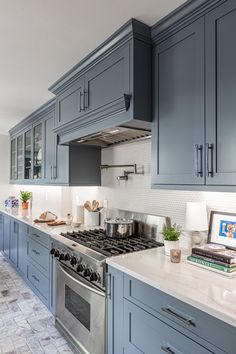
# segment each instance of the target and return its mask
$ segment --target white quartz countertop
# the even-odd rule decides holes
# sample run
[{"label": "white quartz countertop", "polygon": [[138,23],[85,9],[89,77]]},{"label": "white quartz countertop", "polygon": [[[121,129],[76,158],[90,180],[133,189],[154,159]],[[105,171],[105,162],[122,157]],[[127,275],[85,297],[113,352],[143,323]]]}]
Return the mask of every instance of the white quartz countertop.
[{"label": "white quartz countertop", "polygon": [[163,247],[160,248],[113,257],[107,259],[107,264],[138,279],[139,280],[172,296],[209,314],[235,327],[236,327],[236,278],[228,278],[222,275],[203,269],[197,267],[186,262],[186,255],[179,264],[171,263],[169,257],[165,256]]}]

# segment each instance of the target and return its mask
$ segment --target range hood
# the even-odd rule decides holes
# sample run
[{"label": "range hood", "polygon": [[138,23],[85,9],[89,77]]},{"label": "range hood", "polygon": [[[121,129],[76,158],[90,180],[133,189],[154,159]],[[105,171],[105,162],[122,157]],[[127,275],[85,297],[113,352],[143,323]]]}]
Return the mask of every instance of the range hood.
[{"label": "range hood", "polygon": [[93,145],[103,147],[107,147],[111,145],[127,142],[130,142],[138,139],[151,137],[151,131],[149,130],[134,128],[130,128],[119,126],[118,127],[106,129],[100,132],[89,135],[88,135],[77,140],[76,141],[77,144],[89,145]]}]

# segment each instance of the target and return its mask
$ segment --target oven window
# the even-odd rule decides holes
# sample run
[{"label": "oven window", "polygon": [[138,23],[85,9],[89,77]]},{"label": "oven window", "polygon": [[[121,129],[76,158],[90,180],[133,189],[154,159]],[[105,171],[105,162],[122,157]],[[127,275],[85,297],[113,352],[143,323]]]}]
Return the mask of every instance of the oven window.
[{"label": "oven window", "polygon": [[69,287],[69,286],[65,285],[65,306],[70,313],[84,326],[90,331],[90,304],[83,298]]}]

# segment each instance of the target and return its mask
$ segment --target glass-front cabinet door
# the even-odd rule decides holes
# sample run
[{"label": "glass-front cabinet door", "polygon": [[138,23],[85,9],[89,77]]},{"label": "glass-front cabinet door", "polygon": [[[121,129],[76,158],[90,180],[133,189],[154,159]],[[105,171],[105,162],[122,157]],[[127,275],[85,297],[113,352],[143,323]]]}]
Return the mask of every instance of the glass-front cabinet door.
[{"label": "glass-front cabinet door", "polygon": [[23,180],[23,135],[21,135],[17,137],[17,180]]},{"label": "glass-front cabinet door", "polygon": [[16,139],[12,139],[14,140],[11,140],[11,167],[10,176],[12,181],[16,180],[17,178],[17,164],[16,153],[17,155],[16,146]]},{"label": "glass-front cabinet door", "polygon": [[43,137],[42,134],[43,130],[42,123],[40,123],[33,128],[33,175],[33,179],[39,180],[37,179],[42,179],[42,175],[43,157],[43,140],[42,142]]},{"label": "glass-front cabinet door", "polygon": [[24,133],[24,179],[27,180],[32,179],[32,130],[30,129]]}]

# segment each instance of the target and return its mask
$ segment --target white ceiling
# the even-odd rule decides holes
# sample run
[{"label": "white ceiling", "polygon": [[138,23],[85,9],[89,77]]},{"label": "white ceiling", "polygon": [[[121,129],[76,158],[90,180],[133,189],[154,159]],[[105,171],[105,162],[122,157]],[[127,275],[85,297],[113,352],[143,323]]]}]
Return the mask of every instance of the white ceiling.
[{"label": "white ceiling", "polygon": [[174,0],[170,1],[164,0],[0,0],[0,127],[0,134],[4,134],[18,122],[24,118],[53,96],[47,89],[53,83],[63,74],[82,59],[86,55],[102,42],[111,34],[132,17],[151,25],[184,2],[186,0]]}]

